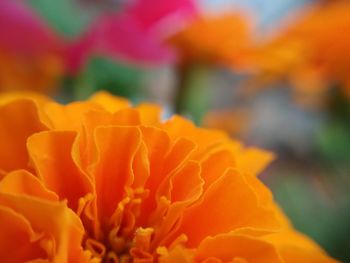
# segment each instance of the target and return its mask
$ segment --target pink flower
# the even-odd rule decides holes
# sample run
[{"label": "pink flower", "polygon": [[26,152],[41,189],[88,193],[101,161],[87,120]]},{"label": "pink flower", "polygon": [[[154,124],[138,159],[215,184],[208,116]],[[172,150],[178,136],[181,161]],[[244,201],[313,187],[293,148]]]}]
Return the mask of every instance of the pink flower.
[{"label": "pink flower", "polygon": [[20,89],[31,90],[47,90],[55,85],[57,78],[63,73],[63,65],[62,46],[59,39],[41,19],[21,1],[11,0],[0,0],[0,90],[16,90]]},{"label": "pink flower", "polygon": [[33,53],[42,52],[42,50],[58,50],[58,40],[54,34],[46,24],[33,12],[24,4],[22,2],[14,0],[11,1],[7,0],[0,0],[0,47],[18,53]]},{"label": "pink flower", "polygon": [[141,64],[159,64],[171,62],[175,59],[175,55],[170,47],[166,46],[164,42],[165,35],[180,27],[185,23],[196,15],[196,10],[195,6],[191,0],[163,1],[165,0],[138,0],[131,4],[127,5],[121,13],[103,14],[94,22],[81,38],[70,47],[68,57],[68,65],[72,72],[76,72],[86,61],[92,55],[106,55]]}]

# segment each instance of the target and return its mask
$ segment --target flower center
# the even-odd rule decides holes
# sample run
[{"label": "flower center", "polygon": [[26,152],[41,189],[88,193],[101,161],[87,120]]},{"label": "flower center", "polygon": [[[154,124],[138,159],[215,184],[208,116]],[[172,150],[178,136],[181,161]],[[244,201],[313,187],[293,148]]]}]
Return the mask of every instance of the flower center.
[{"label": "flower center", "polygon": [[[145,263],[153,262],[154,257],[150,250],[154,229],[149,227],[145,228],[137,226],[137,220],[140,214],[140,206],[147,193],[143,189],[129,192],[129,196],[125,198],[119,203],[117,208],[111,217],[105,222],[103,222],[101,227],[98,227],[99,231],[87,231],[87,233],[95,233],[93,234],[87,234],[84,243],[85,249],[89,251],[94,262],[113,263],[121,263],[132,262],[137,259]],[[85,224],[87,229],[92,229],[91,224]]]},{"label": "flower center", "polygon": [[135,232],[133,239],[129,240],[124,237],[120,236],[117,228],[113,228],[109,233],[107,240],[103,242],[90,238],[86,239],[85,244],[85,248],[91,252],[93,258],[98,259],[105,263],[121,263],[132,262],[136,259],[142,260],[142,262],[153,262],[153,255],[149,253],[151,237],[152,237],[153,229],[151,228],[138,228]]}]

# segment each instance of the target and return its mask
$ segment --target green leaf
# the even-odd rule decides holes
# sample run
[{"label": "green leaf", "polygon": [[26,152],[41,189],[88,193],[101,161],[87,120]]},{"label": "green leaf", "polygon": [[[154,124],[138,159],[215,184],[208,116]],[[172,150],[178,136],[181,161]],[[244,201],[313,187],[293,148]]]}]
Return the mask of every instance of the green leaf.
[{"label": "green leaf", "polygon": [[322,156],[327,160],[333,163],[338,164],[346,164],[350,165],[349,163],[350,149],[350,127],[345,123],[339,121],[337,122],[333,121],[328,123],[324,128],[320,130],[316,139],[318,147]]}]

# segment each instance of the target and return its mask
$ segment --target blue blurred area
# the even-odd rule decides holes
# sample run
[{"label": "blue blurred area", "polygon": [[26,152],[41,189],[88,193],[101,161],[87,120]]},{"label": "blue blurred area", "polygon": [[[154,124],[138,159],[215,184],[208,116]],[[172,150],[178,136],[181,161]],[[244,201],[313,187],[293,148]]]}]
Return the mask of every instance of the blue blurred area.
[{"label": "blue blurred area", "polygon": [[227,10],[233,10],[236,8],[242,9],[252,13],[256,16],[257,22],[260,27],[266,27],[274,26],[273,23],[283,18],[295,10],[302,7],[307,3],[313,2],[310,0],[268,0],[270,1],[262,0],[245,0],[247,1],[239,0],[203,0],[203,4],[206,10],[210,10],[210,12],[216,11],[221,12]]}]

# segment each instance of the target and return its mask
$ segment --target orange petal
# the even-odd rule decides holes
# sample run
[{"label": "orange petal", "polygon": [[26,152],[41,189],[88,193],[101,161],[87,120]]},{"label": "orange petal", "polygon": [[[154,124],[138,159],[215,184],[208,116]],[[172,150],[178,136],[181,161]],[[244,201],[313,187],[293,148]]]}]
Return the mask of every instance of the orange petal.
[{"label": "orange petal", "polygon": [[188,160],[189,160],[190,156],[194,151],[196,149],[196,145],[191,141],[185,138],[180,138],[176,140],[175,140],[170,150],[167,154],[164,161],[162,172],[161,175],[162,173],[165,179],[167,174],[169,174],[182,165]]},{"label": "orange petal", "polygon": [[230,169],[219,179],[209,187],[203,196],[203,200],[186,211],[179,232],[187,235],[189,239],[187,244],[191,247],[196,246],[201,240],[207,236],[233,231],[239,228],[249,227],[263,229],[268,232],[275,229],[279,226],[278,222],[272,210],[261,207],[255,193],[242,175],[231,169]]},{"label": "orange petal", "polygon": [[238,170],[243,171],[244,171],[250,174],[257,175],[259,174],[266,168],[269,163],[275,159],[275,155],[273,153],[255,148],[246,148],[248,149],[243,149],[238,153],[236,157]]},{"label": "orange petal", "polygon": [[105,111],[90,111],[86,113],[82,121],[85,131],[91,134],[93,133],[94,129],[100,126],[112,126],[110,125],[119,126],[132,126],[141,125],[140,114],[137,110],[130,108],[124,108],[112,113]]},{"label": "orange petal", "polygon": [[[195,149],[195,144],[189,140],[184,138],[180,138],[176,140],[171,143],[171,141],[167,133],[160,131],[158,139],[160,144],[162,141],[166,144],[163,145],[150,141],[151,137],[147,138],[144,134],[144,139],[147,145],[150,152],[153,153],[150,157],[151,163],[151,171],[154,175],[151,179],[159,178],[157,180],[160,182],[166,178],[168,174],[175,170],[180,166],[185,163],[186,160],[189,160],[190,155]],[[156,191],[158,185],[151,189]],[[146,128],[142,128],[142,132],[146,130]],[[147,128],[149,131],[154,128]],[[157,133],[155,129],[153,131]],[[160,173],[163,176],[159,176]]]},{"label": "orange petal", "polygon": [[[184,248],[180,246],[176,246],[176,247],[172,249],[169,251],[166,250],[166,248],[161,248],[158,250],[162,252],[160,257],[159,259],[159,263],[180,263],[178,262],[185,263],[192,263],[193,261],[192,255],[189,251]],[[162,251],[160,250],[164,250],[164,252]]]},{"label": "orange petal", "polygon": [[0,182],[0,192],[16,194],[24,194],[41,198],[53,201],[57,201],[58,197],[55,193],[48,190],[37,177],[27,171],[23,170],[17,170],[10,173],[4,178]]},{"label": "orange petal", "polygon": [[275,217],[279,219],[279,214],[277,214],[281,211],[276,211],[276,205],[273,201],[273,196],[269,188],[268,188],[258,179],[257,179],[255,175],[247,174],[246,173],[245,178],[246,182],[251,186],[251,190],[254,192],[257,198],[259,206],[264,207],[271,207],[274,211]]},{"label": "orange petal", "polygon": [[26,263],[50,263],[50,261],[46,259],[36,259],[34,260],[26,261]]},{"label": "orange petal", "polygon": [[155,176],[162,172],[163,166],[167,155],[171,148],[171,142],[169,137],[166,132],[165,132],[160,129],[152,127],[147,127],[141,126],[140,129],[142,133],[143,140],[147,148],[148,152],[148,157],[150,164],[150,168],[151,174],[154,174],[147,183],[147,187],[151,188],[152,190],[156,189],[159,183],[153,183],[150,181],[155,180],[160,181],[162,180],[161,176]]},{"label": "orange petal", "polygon": [[16,196],[0,192],[0,206],[6,206],[26,218],[36,232],[41,233],[45,236],[47,242],[41,242],[41,246],[46,250],[53,262],[82,262],[83,252],[81,246],[84,230],[80,220],[75,213],[67,207],[66,203],[53,202],[27,196]]},{"label": "orange petal", "polygon": [[79,169],[72,157],[72,147],[76,137],[76,133],[68,131],[48,131],[36,134],[35,134],[28,139],[28,150],[32,161],[40,179],[42,180],[47,188],[58,194],[61,199],[67,199],[70,207],[76,210],[78,206],[79,199],[92,192],[92,187],[90,182],[86,175]]},{"label": "orange petal", "polygon": [[145,142],[148,148],[150,164],[150,175],[145,185],[145,188],[149,189],[150,193],[147,199],[142,203],[142,214],[141,219],[145,224],[151,213],[155,208],[157,200],[159,203],[159,195],[155,196],[160,185],[165,181],[169,180],[170,173],[177,169],[178,169],[188,160],[190,155],[196,146],[190,141],[183,138],[179,139],[170,146],[170,139],[168,135],[162,131],[156,129],[143,127],[142,129]]},{"label": "orange petal", "polygon": [[212,257],[220,260],[223,262],[229,262],[236,258],[250,262],[263,263],[278,262],[282,263],[283,261],[274,247],[274,246],[267,242],[255,238],[237,234],[233,233],[229,233],[207,238],[201,242],[195,253],[195,260],[199,262]]},{"label": "orange petal", "polygon": [[4,177],[6,176],[7,172],[3,170],[0,169],[0,180]]},{"label": "orange petal", "polygon": [[140,225],[146,225],[148,220],[150,212],[152,212],[156,205],[155,195],[156,191],[166,175],[162,174],[164,168],[164,164],[167,154],[170,150],[171,145],[170,139],[166,132],[162,131],[161,129],[150,127],[145,127],[141,126],[140,128],[142,135],[143,141],[147,149],[148,154],[147,158],[149,161],[149,169],[150,175],[145,183],[145,188],[150,190],[149,196],[142,204],[142,210],[140,220],[141,220]]},{"label": "orange petal", "polygon": [[236,162],[236,161],[233,155],[230,151],[226,150],[222,150],[211,154],[207,159],[202,162],[202,176],[205,182],[204,188],[206,189],[214,182],[222,176],[226,170],[230,167],[234,167]]},{"label": "orange petal", "polygon": [[140,114],[141,119],[141,123],[144,125],[155,125],[160,123],[161,119],[161,114],[162,110],[160,106],[152,104],[148,104],[144,103],[145,104],[141,104],[138,106],[136,108]]},{"label": "orange petal", "polygon": [[126,99],[125,99],[118,97],[113,96],[110,94],[104,91],[96,93],[88,100],[101,106],[106,110],[113,113],[121,109],[128,108],[130,107],[130,102]]},{"label": "orange petal", "polygon": [[67,105],[62,105],[57,103],[51,102],[53,103],[47,103],[44,108],[45,112],[49,117],[50,121],[50,129],[67,130],[77,130],[75,131],[81,130],[81,120],[86,113],[93,110],[102,110],[102,108],[95,104],[87,102],[74,102]]},{"label": "orange petal", "polygon": [[126,194],[125,189],[132,185],[134,179],[133,168],[132,170],[133,161],[138,150],[141,146],[141,133],[139,129],[134,127],[122,127],[113,126],[109,127],[100,127],[96,129],[95,138],[96,148],[97,161],[91,168],[91,173],[95,179],[97,198],[97,205],[101,216],[109,218],[112,215],[118,204]]},{"label": "orange petal", "polygon": [[82,160],[82,166],[86,168],[90,164],[96,160],[93,160],[94,143],[94,138],[95,129],[100,126],[132,126],[140,124],[140,116],[138,112],[134,109],[129,108],[125,108],[113,113],[108,112],[104,111],[90,111],[85,114],[82,121],[83,130],[82,135],[80,141],[80,148]]},{"label": "orange petal", "polygon": [[112,125],[129,126],[137,125],[141,124],[140,115],[138,111],[134,109],[128,108],[124,109],[122,109],[114,113],[112,118],[108,125]]},{"label": "orange petal", "polygon": [[26,146],[27,138],[34,133],[47,130],[47,128],[40,119],[37,107],[33,100],[21,99],[23,100],[16,100],[0,106],[0,160],[0,169],[8,172],[14,170],[28,167],[28,156]]},{"label": "orange petal", "polygon": [[233,261],[229,263],[250,263],[248,261],[240,257],[236,257],[232,260]]},{"label": "orange petal", "polygon": [[21,215],[17,213],[11,209],[4,206],[0,206],[0,216],[1,220],[0,227],[0,257],[2,262],[12,262],[14,263],[27,262],[27,261],[39,258],[45,258],[48,256],[45,252],[40,246],[40,235],[37,233],[35,233],[27,219]]},{"label": "orange petal", "polygon": [[[140,126],[140,129],[142,133],[143,140],[145,143],[147,147],[149,154],[148,158],[149,158],[151,165],[157,165],[161,159],[162,163],[166,155],[169,151],[170,150],[171,142],[170,138],[166,132],[158,128],[147,126]],[[153,167],[152,171],[158,171],[158,169],[154,168]]]},{"label": "orange petal", "polygon": [[133,177],[133,181],[132,188],[136,189],[137,188],[144,188],[145,184],[148,179],[150,175],[150,166],[148,156],[148,151],[145,143],[143,142],[142,142],[134,157],[133,164],[132,162]]},{"label": "orange petal", "polygon": [[204,183],[201,177],[201,168],[198,162],[190,161],[180,169],[174,173],[174,174],[170,179],[170,200],[173,202],[177,202],[182,201],[191,200],[196,197],[198,198],[202,191],[202,187]]},{"label": "orange petal", "polygon": [[17,100],[30,100],[34,101],[39,104],[44,104],[48,102],[49,101],[51,101],[50,98],[42,94],[34,92],[28,91],[12,91],[8,93],[3,92],[1,95],[0,100],[0,106],[4,105]]},{"label": "orange petal", "polygon": [[135,126],[141,124],[140,115],[138,111],[134,109],[130,108],[124,108],[112,113],[105,111],[91,111],[86,113],[83,120],[83,124],[86,131],[91,132],[98,126],[112,126],[110,125],[119,126]]},{"label": "orange petal", "polygon": [[[171,175],[169,179],[164,182],[159,188],[157,195],[159,196],[158,200],[165,197],[169,202],[169,206],[166,211],[166,213],[160,209],[160,211],[155,210],[151,218],[156,218],[155,225],[160,224],[160,225],[153,239],[154,244],[157,245],[161,238],[163,243],[170,243],[174,240],[170,238],[173,231],[174,233],[175,226],[181,218],[184,210],[201,196],[202,192],[202,187],[204,183],[200,175],[201,171],[201,167],[197,162],[189,161],[182,167]],[[162,208],[161,204],[159,208]]]},{"label": "orange petal", "polygon": [[272,244],[277,248],[282,257],[286,263],[292,263],[296,262],[305,263],[311,263],[315,262],[320,263],[334,263],[339,262],[327,256],[325,252],[314,242],[305,236],[291,229],[280,233],[269,235],[263,238],[263,239]]},{"label": "orange petal", "polygon": [[164,128],[172,139],[176,139],[180,137],[184,137],[194,142],[198,147],[197,151],[202,151],[209,146],[223,141],[228,140],[228,136],[224,132],[204,129],[195,127],[193,123],[179,116],[174,116],[161,126]]}]

